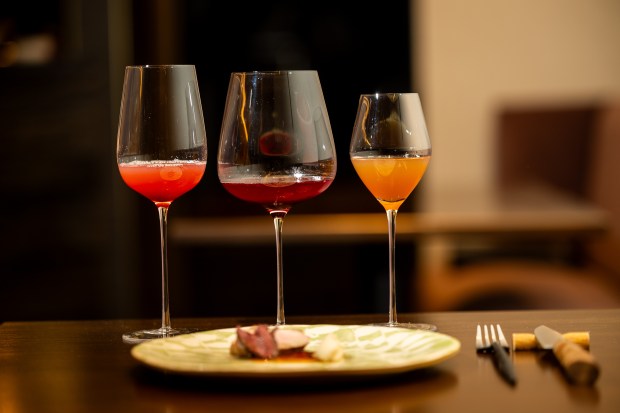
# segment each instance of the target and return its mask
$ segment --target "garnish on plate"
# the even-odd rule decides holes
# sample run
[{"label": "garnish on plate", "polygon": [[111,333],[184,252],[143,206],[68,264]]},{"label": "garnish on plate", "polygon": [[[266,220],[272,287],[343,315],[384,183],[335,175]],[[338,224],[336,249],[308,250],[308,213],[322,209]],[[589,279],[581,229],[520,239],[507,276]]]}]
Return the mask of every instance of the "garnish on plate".
[{"label": "garnish on plate", "polygon": [[230,354],[243,358],[250,358],[273,359],[278,356],[279,353],[273,332],[270,332],[266,325],[258,325],[253,331],[243,329],[237,326],[237,338],[232,344],[230,348]]},{"label": "garnish on plate", "polygon": [[328,334],[319,344],[313,354],[314,357],[322,361],[332,362],[341,360],[344,356],[344,353],[339,341],[334,334]]},{"label": "garnish on plate", "polygon": [[229,353],[235,357],[267,360],[294,361],[315,361],[332,362],[341,360],[343,356],[343,350],[335,336],[329,335],[319,343],[314,353],[305,349],[310,340],[303,331],[295,329],[283,329],[276,327],[271,329],[266,325],[260,324],[247,328],[237,327],[236,339],[231,344]]}]

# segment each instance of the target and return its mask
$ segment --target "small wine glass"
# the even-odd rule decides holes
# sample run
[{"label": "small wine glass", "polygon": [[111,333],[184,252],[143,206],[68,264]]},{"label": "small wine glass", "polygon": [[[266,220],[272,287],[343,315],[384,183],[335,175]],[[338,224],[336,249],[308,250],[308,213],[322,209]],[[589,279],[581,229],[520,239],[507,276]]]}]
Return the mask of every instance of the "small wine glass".
[{"label": "small wine glass", "polygon": [[191,332],[196,330],[172,328],[170,318],[167,253],[167,221],[168,209],[174,200],[196,186],[203,176],[206,166],[207,151],[205,126],[195,68],[193,65],[147,65],[126,67],[120,111],[117,141],[117,162],[121,177],[130,188],[154,202],[159,214],[161,251],[162,295],[162,326],[157,329],[136,331],[122,335],[125,342],[134,343]]},{"label": "small wine glass", "polygon": [[283,288],[282,231],[283,220],[294,204],[316,197],[330,186],[336,175],[336,153],[330,124],[317,71],[307,70],[303,71],[284,71],[231,73],[218,150],[218,177],[225,189],[234,196],[244,201],[261,205],[273,216],[276,240],[277,274],[277,309],[276,326],[285,324]]},{"label": "small wine glass", "polygon": [[350,158],[355,170],[364,184],[384,208],[387,214],[389,241],[389,321],[378,325],[430,330],[436,330],[436,326],[430,324],[414,323],[401,323],[397,321],[395,275],[395,245],[396,217],[399,208],[415,188],[425,172],[431,157],[431,146],[418,93],[378,93],[361,95],[360,98],[350,146]]}]

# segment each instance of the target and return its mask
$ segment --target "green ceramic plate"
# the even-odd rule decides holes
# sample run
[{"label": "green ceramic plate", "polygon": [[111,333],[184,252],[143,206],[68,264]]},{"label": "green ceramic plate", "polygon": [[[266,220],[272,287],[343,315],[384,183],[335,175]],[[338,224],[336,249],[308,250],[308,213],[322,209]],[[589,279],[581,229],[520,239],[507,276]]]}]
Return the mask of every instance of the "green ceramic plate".
[{"label": "green ceramic plate", "polygon": [[236,330],[232,328],[207,331],[144,342],[133,347],[131,353],[134,358],[143,363],[154,368],[170,372],[214,376],[257,377],[278,377],[351,375],[352,376],[390,374],[422,368],[437,364],[457,354],[460,349],[460,341],[450,336],[435,332],[388,327],[353,325],[287,325],[279,328],[289,328],[301,329],[311,339],[306,349],[311,352],[326,335],[332,333],[337,337],[344,351],[344,359],[337,362],[291,361],[240,359],[229,354],[229,347],[236,337]]}]

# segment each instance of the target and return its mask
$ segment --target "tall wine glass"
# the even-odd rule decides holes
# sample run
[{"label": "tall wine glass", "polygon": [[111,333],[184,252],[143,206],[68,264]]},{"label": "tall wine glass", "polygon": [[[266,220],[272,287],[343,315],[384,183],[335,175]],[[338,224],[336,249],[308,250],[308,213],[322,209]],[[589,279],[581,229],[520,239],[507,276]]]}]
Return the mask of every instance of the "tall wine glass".
[{"label": "tall wine glass", "polygon": [[336,153],[330,124],[317,71],[284,71],[231,73],[218,151],[218,176],[225,189],[234,196],[242,200],[263,206],[273,218],[276,238],[277,273],[277,310],[276,325],[285,325],[283,290],[282,227],[284,218],[294,204],[316,197],[330,186],[336,174]]},{"label": "tall wine glass", "polygon": [[190,332],[190,329],[176,329],[171,326],[168,287],[167,242],[167,221],[168,209],[173,201],[196,186],[204,174],[207,154],[206,135],[199,91],[194,65],[127,66],[125,73],[117,139],[117,161],[121,177],[128,186],[153,202],[159,212],[161,250],[162,304],[162,326],[157,329],[136,331],[122,335],[125,342],[138,342]]},{"label": "tall wine glass", "polygon": [[387,214],[389,241],[389,321],[380,325],[432,330],[436,330],[435,325],[415,323],[401,323],[397,322],[395,275],[395,245],[396,217],[399,208],[415,188],[425,172],[431,157],[431,146],[419,97],[417,93],[378,93],[361,95],[350,146],[350,158],[357,173],[364,184],[384,208]]}]

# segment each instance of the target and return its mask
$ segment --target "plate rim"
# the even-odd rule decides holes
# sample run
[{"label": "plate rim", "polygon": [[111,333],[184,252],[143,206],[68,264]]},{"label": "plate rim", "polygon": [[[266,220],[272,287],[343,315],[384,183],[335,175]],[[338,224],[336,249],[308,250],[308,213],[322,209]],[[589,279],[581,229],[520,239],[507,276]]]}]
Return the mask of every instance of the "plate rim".
[{"label": "plate rim", "polygon": [[[379,368],[309,369],[277,369],[271,370],[267,369],[203,370],[195,368],[189,368],[187,364],[172,366],[168,363],[160,363],[141,353],[142,349],[147,348],[163,341],[175,341],[191,335],[234,331],[237,327],[229,327],[205,330],[173,337],[157,339],[137,344],[132,347],[130,353],[135,360],[146,366],[165,373],[174,373],[189,376],[244,378],[311,378],[331,376],[336,377],[362,377],[391,375],[426,368],[436,365],[456,356],[461,348],[461,342],[456,338],[441,332],[421,330],[414,330],[405,328],[354,324],[338,324],[322,323],[320,324],[287,324],[278,327],[283,328],[308,328],[319,327],[356,328],[367,327],[376,329],[380,331],[387,330],[391,331],[398,330],[411,333],[421,333],[433,336],[441,336],[444,340],[451,340],[451,346],[437,357],[423,361],[383,366]],[[285,362],[291,365],[307,366],[307,362]],[[256,363],[261,361],[253,360],[247,360],[248,363]],[[249,325],[241,327],[252,327]]]}]

